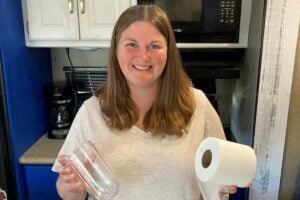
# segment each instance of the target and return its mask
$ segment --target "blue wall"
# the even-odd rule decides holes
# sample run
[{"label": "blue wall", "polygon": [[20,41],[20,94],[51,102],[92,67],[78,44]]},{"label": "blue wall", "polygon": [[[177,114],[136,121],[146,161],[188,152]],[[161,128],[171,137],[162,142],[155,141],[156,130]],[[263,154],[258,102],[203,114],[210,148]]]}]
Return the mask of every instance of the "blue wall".
[{"label": "blue wall", "polygon": [[21,0],[1,0],[0,13],[0,50],[2,59],[3,75],[7,107],[9,132],[12,145],[13,158],[17,182],[17,186],[19,199],[26,199],[26,193],[24,179],[24,175],[18,162],[19,157],[42,135],[45,133],[48,127],[48,117],[46,96],[46,92],[45,88],[52,82],[51,61],[50,49],[46,48],[41,49],[35,48],[26,48],[25,46],[22,14],[21,5]]}]

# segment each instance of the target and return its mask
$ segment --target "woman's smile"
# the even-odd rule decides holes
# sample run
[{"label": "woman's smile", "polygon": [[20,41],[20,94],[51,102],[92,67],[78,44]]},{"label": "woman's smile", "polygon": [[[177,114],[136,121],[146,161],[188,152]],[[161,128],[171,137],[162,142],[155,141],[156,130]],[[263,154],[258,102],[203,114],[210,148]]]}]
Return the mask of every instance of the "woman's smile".
[{"label": "woman's smile", "polygon": [[149,65],[133,65],[134,68],[140,71],[146,71],[150,69],[152,67]]}]

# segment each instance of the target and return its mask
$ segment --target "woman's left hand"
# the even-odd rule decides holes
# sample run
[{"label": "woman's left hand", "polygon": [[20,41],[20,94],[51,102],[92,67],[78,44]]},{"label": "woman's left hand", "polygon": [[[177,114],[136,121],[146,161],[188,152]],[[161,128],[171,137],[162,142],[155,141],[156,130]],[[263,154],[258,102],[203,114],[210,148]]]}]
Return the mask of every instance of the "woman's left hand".
[{"label": "woman's left hand", "polygon": [[222,187],[222,188],[219,192],[220,199],[223,199],[230,194],[233,194],[237,192],[237,186],[233,185],[229,186],[226,186]]},{"label": "woman's left hand", "polygon": [[[220,199],[223,199],[230,194],[233,194],[237,192],[237,187],[236,185],[232,185],[230,186],[226,186],[222,187],[222,188],[219,192]],[[250,183],[245,187],[252,187],[252,183]]]}]

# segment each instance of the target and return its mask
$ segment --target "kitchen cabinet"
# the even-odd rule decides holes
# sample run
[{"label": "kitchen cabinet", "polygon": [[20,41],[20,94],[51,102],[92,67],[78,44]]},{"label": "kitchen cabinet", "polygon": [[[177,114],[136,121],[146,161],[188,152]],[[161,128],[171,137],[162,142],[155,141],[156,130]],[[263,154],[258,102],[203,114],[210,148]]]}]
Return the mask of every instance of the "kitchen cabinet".
[{"label": "kitchen cabinet", "polygon": [[53,0],[22,0],[22,4],[26,46],[31,47],[108,47],[110,43],[110,40],[114,24],[119,16],[124,10],[132,5],[136,5],[136,0]]},{"label": "kitchen cabinet", "polygon": [[[26,199],[31,200],[40,200],[42,195],[43,200],[51,200],[60,199],[56,190],[56,181],[59,174],[50,170],[58,154],[60,149],[63,144],[64,140],[60,139],[49,139],[48,134],[44,134],[20,157],[19,161],[22,167],[24,174],[26,190]],[[47,180],[47,183],[44,181]]]},{"label": "kitchen cabinet", "polygon": [[56,188],[56,182],[58,175],[57,173],[51,172],[51,169],[52,165],[36,165],[32,164],[30,165],[28,164],[23,166],[23,171],[25,182],[25,186],[26,194],[25,199],[28,200],[41,200],[39,199],[48,200],[59,200],[61,199],[58,194]]}]

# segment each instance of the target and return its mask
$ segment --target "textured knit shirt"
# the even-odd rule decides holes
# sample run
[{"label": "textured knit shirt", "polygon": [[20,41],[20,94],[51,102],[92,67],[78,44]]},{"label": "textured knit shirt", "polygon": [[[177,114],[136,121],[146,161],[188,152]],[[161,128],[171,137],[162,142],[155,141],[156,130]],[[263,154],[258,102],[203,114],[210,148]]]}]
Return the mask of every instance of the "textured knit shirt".
[{"label": "textured knit shirt", "polygon": [[[79,110],[74,120],[67,137],[59,153],[71,156],[75,149],[87,141],[92,141],[105,160],[111,167],[121,186],[121,192],[113,199],[124,200],[191,200],[200,199],[200,191],[195,172],[194,165],[194,157],[197,149],[201,141],[208,136],[220,138],[225,138],[221,122],[216,112],[202,91],[193,89],[196,106],[191,122],[187,128],[187,134],[181,137],[168,135],[163,138],[155,136],[138,128],[137,126],[133,126],[129,129],[120,131],[111,129],[107,126],[104,114],[101,111],[98,98],[94,96],[85,101]],[[56,167],[60,165],[57,160],[51,170],[56,171]]]}]

